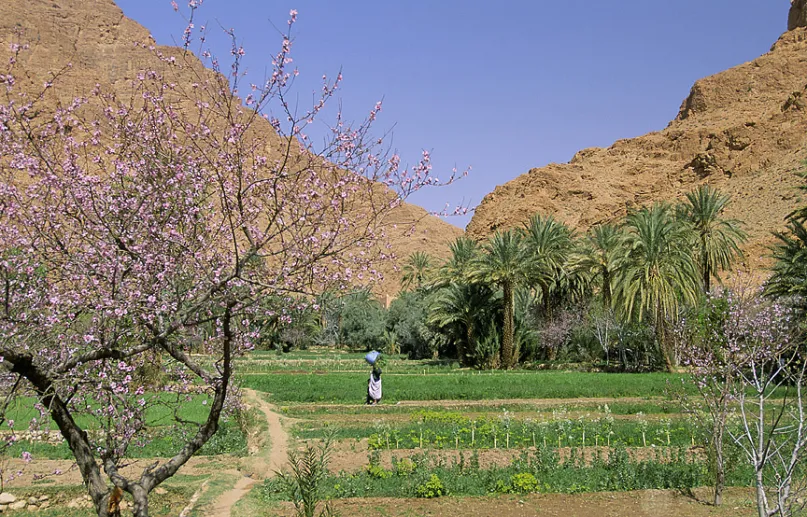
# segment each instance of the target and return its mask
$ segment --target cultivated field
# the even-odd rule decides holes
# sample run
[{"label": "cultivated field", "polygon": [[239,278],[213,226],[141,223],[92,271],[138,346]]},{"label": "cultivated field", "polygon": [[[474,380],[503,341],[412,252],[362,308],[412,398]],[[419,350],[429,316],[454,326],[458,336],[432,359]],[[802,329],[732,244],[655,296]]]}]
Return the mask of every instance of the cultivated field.
[{"label": "cultivated field", "polygon": [[[342,515],[496,515],[504,511],[511,515],[753,515],[754,507],[750,472],[737,461],[729,471],[727,501],[721,509],[708,506],[710,478],[700,430],[666,393],[683,385],[679,376],[662,374],[618,374],[548,371],[481,372],[457,369],[456,364],[389,358],[383,374],[384,397],[380,406],[363,406],[369,371],[360,354],[333,352],[255,353],[237,362],[248,410],[225,423],[221,432],[190,465],[155,494],[151,509],[153,515],[216,516],[220,515],[277,516],[295,515],[287,487],[273,474],[286,462],[286,445],[299,452],[307,446],[318,447],[330,436],[328,472],[320,481],[318,495]],[[39,515],[76,517],[93,515],[65,445],[31,437],[15,445],[15,452],[29,450],[36,460],[6,489],[21,498],[48,496],[49,503]],[[167,425],[151,440],[130,452],[135,468],[174,452],[179,441],[173,439],[179,431]],[[19,423],[35,415],[23,400],[13,412]],[[205,402],[201,397],[186,407],[184,418],[192,421]],[[154,423],[171,420],[156,405],[148,417]]]}]

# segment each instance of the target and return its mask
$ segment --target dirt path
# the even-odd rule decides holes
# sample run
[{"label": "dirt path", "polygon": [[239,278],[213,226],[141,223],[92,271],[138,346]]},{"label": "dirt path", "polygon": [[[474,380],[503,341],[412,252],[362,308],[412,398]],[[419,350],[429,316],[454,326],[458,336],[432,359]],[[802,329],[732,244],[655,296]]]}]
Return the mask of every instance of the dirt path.
[{"label": "dirt path", "polygon": [[287,456],[289,437],[282,425],[281,418],[275,411],[275,407],[264,401],[259,394],[252,390],[244,389],[248,405],[256,408],[262,412],[266,420],[268,428],[261,447],[245,461],[244,472],[232,471],[239,478],[234,487],[220,495],[206,513],[206,517],[230,517],[232,508],[242,497],[246,495],[255,483],[271,476],[285,464]]}]

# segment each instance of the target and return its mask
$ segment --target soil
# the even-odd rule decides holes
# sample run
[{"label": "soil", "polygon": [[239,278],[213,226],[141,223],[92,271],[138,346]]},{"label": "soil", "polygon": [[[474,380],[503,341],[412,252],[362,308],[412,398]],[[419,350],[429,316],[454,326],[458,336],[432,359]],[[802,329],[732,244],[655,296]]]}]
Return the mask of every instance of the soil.
[{"label": "soil", "polygon": [[[37,459],[27,464],[18,459],[11,459],[8,463],[9,471],[20,470],[25,474],[5,484],[10,489],[46,483],[48,479],[61,485],[80,485],[84,483],[74,461],[66,460],[53,460]],[[197,475],[208,474],[213,471],[221,469],[223,465],[232,464],[233,458],[226,456],[194,456],[182,467],[181,474],[186,475]],[[147,458],[133,461],[121,470],[125,477],[136,477],[147,466],[163,458]],[[62,472],[57,476],[56,471]]]}]

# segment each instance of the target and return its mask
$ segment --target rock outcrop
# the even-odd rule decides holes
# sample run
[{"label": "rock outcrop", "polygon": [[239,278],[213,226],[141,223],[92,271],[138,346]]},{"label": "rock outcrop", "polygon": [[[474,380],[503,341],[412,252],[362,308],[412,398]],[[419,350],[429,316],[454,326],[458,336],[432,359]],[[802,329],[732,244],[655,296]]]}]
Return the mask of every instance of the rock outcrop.
[{"label": "rock outcrop", "polygon": [[[747,248],[750,268],[765,265],[772,231],[783,228],[785,216],[796,207],[807,204],[795,186],[802,183],[794,173],[801,169],[807,144],[807,29],[799,27],[784,34],[768,53],[750,62],[696,82],[682,104],[677,117],[663,130],[635,138],[617,141],[607,149],[597,148],[580,151],[567,164],[553,164],[532,170],[497,188],[483,199],[467,229],[472,238],[483,238],[500,228],[519,226],[535,212],[553,214],[582,231],[597,223],[621,218],[629,208],[648,204],[656,200],[676,200],[698,185],[708,183],[731,195],[733,199],[728,215],[744,221],[750,238]],[[797,0],[793,5],[794,13],[802,12],[807,1]]]},{"label": "rock outcrop", "polygon": [[788,31],[801,27],[807,27],[807,0],[791,0],[791,6],[788,18]]}]

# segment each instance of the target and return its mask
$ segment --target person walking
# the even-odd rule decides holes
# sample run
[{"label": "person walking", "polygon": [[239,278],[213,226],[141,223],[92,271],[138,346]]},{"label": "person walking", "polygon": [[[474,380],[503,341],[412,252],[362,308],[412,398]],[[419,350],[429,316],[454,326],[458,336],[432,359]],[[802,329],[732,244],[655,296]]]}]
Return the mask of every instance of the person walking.
[{"label": "person walking", "polygon": [[378,365],[374,365],[368,381],[367,405],[377,405],[380,401],[382,397],[382,387],[381,376],[382,370]]}]

